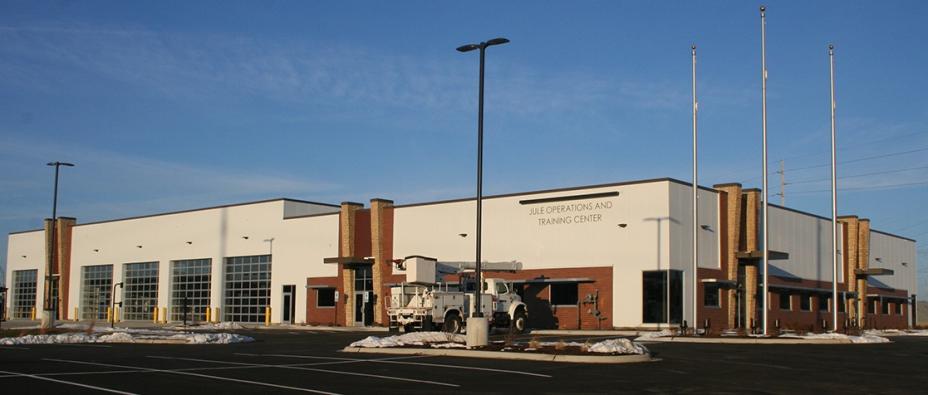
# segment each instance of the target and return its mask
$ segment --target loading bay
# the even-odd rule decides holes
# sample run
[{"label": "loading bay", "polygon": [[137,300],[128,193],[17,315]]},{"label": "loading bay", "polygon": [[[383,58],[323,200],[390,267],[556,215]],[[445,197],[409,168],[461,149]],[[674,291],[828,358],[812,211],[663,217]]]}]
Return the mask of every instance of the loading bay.
[{"label": "loading bay", "polygon": [[[761,345],[703,344],[648,344],[658,361],[638,364],[599,365],[421,356],[396,356],[337,352],[346,345],[370,333],[263,330],[238,332],[256,338],[254,343],[223,345],[157,345],[101,344],[0,346],[0,388],[5,394],[26,393],[159,393],[188,394],[219,393],[300,393],[378,394],[493,393],[618,393],[626,392],[685,393],[922,393],[928,384],[924,368],[928,359],[928,338],[896,337],[891,344],[851,345]],[[543,336],[542,341],[601,339],[582,336]]]}]

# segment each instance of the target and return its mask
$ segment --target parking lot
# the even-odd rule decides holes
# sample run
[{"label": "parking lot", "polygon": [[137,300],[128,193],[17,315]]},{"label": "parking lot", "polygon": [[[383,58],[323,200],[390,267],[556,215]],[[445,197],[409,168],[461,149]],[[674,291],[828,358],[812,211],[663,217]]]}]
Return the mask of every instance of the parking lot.
[{"label": "parking lot", "polygon": [[[923,392],[928,380],[923,370],[928,357],[928,338],[897,338],[893,344],[855,345],[775,345],[649,344],[659,361],[639,364],[593,365],[441,357],[338,353],[339,349],[369,333],[266,331],[243,332],[257,340],[253,343],[225,345],[145,345],[111,344],[0,346],[0,389],[45,393],[280,393],[287,392],[334,393],[515,393],[614,393],[618,392],[815,393],[908,393]],[[571,336],[564,338],[582,341],[587,337]],[[542,339],[548,342],[559,337],[549,336]]]}]

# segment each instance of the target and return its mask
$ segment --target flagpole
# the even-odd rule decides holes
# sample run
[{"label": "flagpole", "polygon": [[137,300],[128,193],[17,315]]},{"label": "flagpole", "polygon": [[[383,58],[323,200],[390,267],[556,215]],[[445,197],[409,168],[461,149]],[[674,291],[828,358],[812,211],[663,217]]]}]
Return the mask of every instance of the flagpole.
[{"label": "flagpole", "polygon": [[832,239],[833,243],[832,254],[833,263],[832,302],[833,321],[832,330],[837,332],[838,316],[838,301],[837,282],[838,264],[837,255],[838,241],[837,237],[836,182],[836,116],[835,88],[834,69],[834,46],[829,43],[830,77],[831,111],[831,157],[832,161],[831,172],[831,184],[832,188],[831,192],[832,206]]},{"label": "flagpole", "polygon": [[769,258],[768,239],[768,197],[767,162],[767,130],[766,97],[767,78],[766,57],[766,22],[765,15],[766,7],[761,5],[760,10],[762,34],[762,128],[763,132],[762,179],[762,195],[763,203],[762,232],[763,256],[762,321],[763,328],[762,335],[767,336],[768,300],[768,262]]},{"label": "flagpole", "polygon": [[692,198],[693,209],[692,220],[692,268],[693,272],[692,291],[692,300],[693,318],[692,325],[695,334],[695,329],[698,325],[697,320],[698,316],[697,312],[698,304],[697,300],[698,290],[698,231],[699,227],[698,220],[698,178],[697,145],[697,116],[698,106],[696,90],[696,47],[694,43],[691,47],[692,59],[692,110],[693,114],[692,118],[693,126],[693,169]]}]

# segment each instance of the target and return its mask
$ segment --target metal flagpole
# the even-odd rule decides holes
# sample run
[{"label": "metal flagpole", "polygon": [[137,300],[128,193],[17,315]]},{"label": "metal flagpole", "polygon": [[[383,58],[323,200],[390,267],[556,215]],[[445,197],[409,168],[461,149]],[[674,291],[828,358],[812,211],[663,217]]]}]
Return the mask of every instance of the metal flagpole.
[{"label": "metal flagpole", "polygon": [[692,56],[692,70],[693,128],[693,167],[692,200],[693,208],[692,241],[693,245],[692,252],[692,268],[693,272],[692,291],[692,298],[693,320],[691,325],[694,329],[694,334],[697,326],[697,309],[698,305],[697,301],[698,269],[698,231],[699,227],[698,220],[698,178],[697,155],[697,115],[698,107],[696,91],[696,47],[695,44],[691,46]]},{"label": "metal flagpole", "polygon": [[769,257],[768,242],[768,191],[767,168],[767,125],[766,102],[767,69],[766,66],[766,24],[765,15],[766,7],[761,5],[760,10],[762,34],[762,128],[763,132],[762,179],[762,195],[763,203],[762,228],[763,260],[762,315],[763,335],[767,336],[768,300],[768,261]]},{"label": "metal flagpole", "polygon": [[834,46],[829,43],[830,77],[831,111],[831,156],[832,162],[831,175],[832,222],[832,239],[833,243],[832,254],[833,262],[832,303],[833,321],[832,330],[837,332],[838,315],[837,310],[838,297],[837,286],[837,277],[838,269],[837,250],[838,242],[837,238],[836,203],[836,121],[835,114],[836,110],[835,97],[834,62]]}]

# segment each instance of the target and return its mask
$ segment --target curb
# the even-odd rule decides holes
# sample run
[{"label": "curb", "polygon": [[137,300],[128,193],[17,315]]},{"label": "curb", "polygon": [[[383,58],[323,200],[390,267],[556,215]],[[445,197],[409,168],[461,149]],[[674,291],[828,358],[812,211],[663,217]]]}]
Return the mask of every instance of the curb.
[{"label": "curb", "polygon": [[563,355],[489,351],[454,349],[429,349],[407,348],[378,348],[346,347],[339,352],[367,353],[399,355],[418,355],[464,357],[474,358],[493,359],[524,360],[554,362],[608,364],[637,363],[654,361],[649,354],[643,355],[605,355],[601,356],[585,355]]},{"label": "curb", "polygon": [[527,334],[534,335],[548,335],[591,336],[641,336],[642,333],[646,333],[649,331],[619,330],[533,330]]},{"label": "curb", "polygon": [[854,343],[847,339],[797,339],[787,338],[783,339],[777,338],[760,338],[756,339],[752,338],[702,338],[680,337],[655,337],[653,338],[638,338],[633,341],[644,343],[687,343],[710,344],[808,344],[828,344],[832,345],[839,344],[888,344],[886,343]]}]

